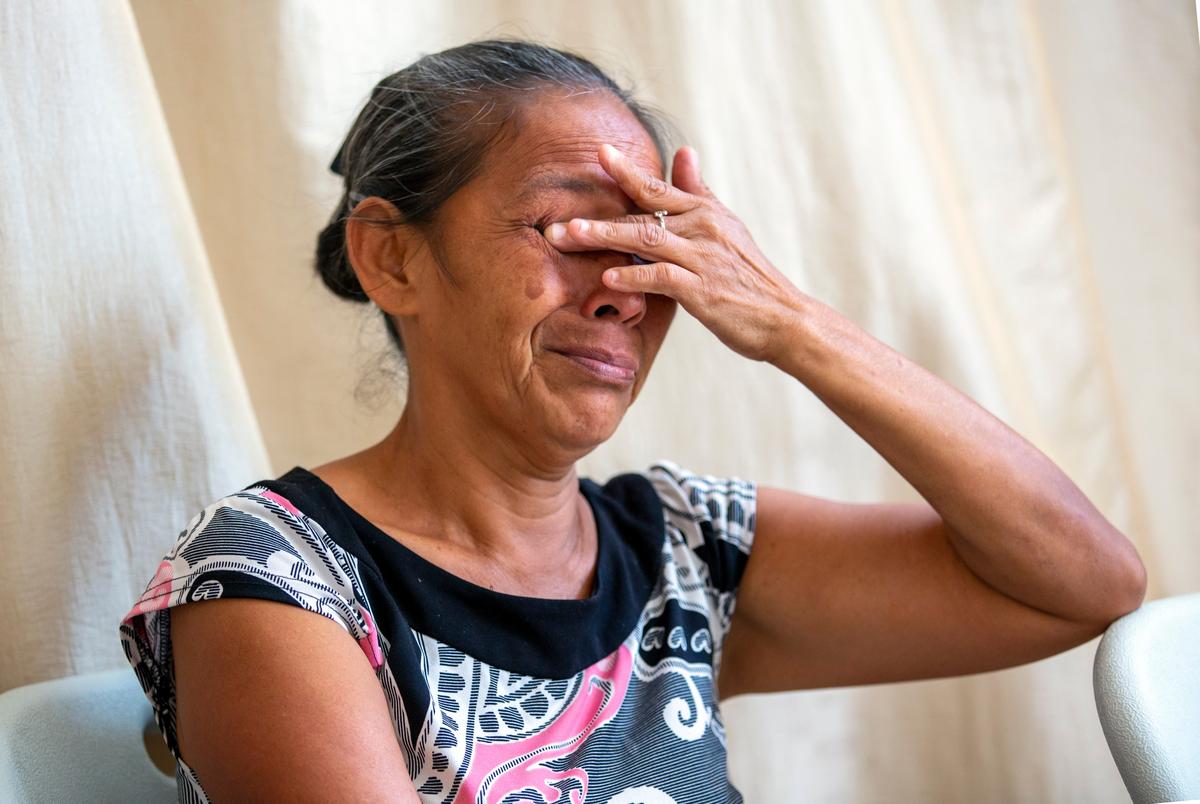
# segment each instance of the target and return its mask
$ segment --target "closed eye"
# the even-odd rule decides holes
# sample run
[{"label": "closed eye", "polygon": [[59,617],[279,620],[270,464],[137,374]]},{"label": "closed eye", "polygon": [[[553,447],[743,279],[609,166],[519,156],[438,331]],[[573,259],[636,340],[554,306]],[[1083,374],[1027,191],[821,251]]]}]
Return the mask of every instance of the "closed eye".
[{"label": "closed eye", "polygon": [[[535,230],[538,234],[540,242],[549,249],[558,252],[544,238],[546,228],[558,218],[552,216],[543,216],[535,220],[527,220],[524,225]],[[628,256],[632,264],[649,264],[653,261],[646,260],[635,254],[629,253]]]}]

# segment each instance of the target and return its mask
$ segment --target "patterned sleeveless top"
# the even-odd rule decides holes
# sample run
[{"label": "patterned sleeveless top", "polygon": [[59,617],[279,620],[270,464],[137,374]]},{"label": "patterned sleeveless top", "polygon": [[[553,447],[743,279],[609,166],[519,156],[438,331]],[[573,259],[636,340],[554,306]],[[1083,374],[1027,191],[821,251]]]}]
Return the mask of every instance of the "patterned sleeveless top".
[{"label": "patterned sleeveless top", "polygon": [[602,485],[586,477],[578,481],[596,520],[599,554],[594,592],[586,599],[545,599],[504,594],[471,583],[422,558],[363,518],[317,476],[298,465],[277,479],[260,481],[210,504],[189,522],[118,629],[120,640],[176,762],[176,778],[181,802],[208,802],[201,780],[178,753],[169,611],[172,607],[226,597],[262,598],[303,608],[336,621],[357,641],[379,680],[413,782],[423,802],[457,802],[653,804],[743,801],[727,777],[726,741],[715,682],[739,584],[754,539],[756,484],[740,479],[695,474],[663,459],[645,470],[616,475]]}]

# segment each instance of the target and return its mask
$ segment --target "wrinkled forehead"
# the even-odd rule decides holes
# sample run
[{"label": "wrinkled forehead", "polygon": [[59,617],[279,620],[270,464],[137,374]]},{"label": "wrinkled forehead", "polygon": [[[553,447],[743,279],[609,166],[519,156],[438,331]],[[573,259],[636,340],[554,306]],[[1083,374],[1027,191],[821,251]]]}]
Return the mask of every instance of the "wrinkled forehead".
[{"label": "wrinkled forehead", "polygon": [[545,92],[522,104],[513,119],[510,134],[490,153],[489,170],[497,184],[519,197],[526,198],[532,193],[549,190],[610,193],[621,191],[599,163],[598,152],[601,144],[611,144],[642,169],[662,179],[665,175],[653,138],[633,113],[610,92],[598,92],[561,96]]}]

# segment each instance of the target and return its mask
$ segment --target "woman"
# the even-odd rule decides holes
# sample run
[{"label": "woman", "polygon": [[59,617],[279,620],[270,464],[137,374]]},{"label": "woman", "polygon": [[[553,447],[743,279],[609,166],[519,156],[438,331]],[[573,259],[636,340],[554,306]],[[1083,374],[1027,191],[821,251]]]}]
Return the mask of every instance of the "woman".
[{"label": "woman", "polygon": [[[1045,456],[966,397],[794,286],[760,253],[743,224],[705,187],[693,148],[676,151],[668,184],[657,119],[588,61],[537,44],[489,40],[433,54],[379,82],[333,165],[346,178],[344,200],[319,239],[317,268],[331,290],[378,306],[409,371],[407,406],[382,442],[340,460],[257,482],[208,506],[190,522],[121,627],[121,638],[177,761],[180,795],[188,800],[610,802],[741,801],[728,779],[719,701],[738,694],[899,681],[980,672],[1034,661],[1088,641],[1143,600],[1146,574],[1135,549]],[[612,435],[645,381],[679,304],[744,358],[768,362],[803,383],[910,481],[928,503],[846,504],[689,471],[666,459],[600,484],[576,475],[575,463]]]}]

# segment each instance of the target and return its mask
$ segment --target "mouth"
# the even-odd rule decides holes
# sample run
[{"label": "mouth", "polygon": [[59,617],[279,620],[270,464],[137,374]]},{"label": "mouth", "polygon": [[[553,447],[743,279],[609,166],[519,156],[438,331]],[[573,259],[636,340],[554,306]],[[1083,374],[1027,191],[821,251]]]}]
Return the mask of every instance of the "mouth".
[{"label": "mouth", "polygon": [[596,378],[615,384],[626,385],[632,384],[635,378],[638,365],[636,359],[627,354],[616,353],[592,347],[571,347],[562,349],[550,349],[549,351],[564,357]]}]

